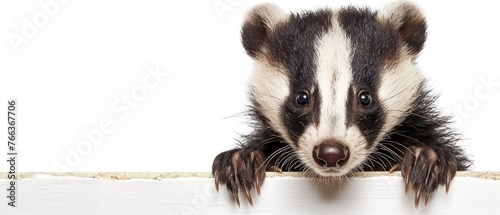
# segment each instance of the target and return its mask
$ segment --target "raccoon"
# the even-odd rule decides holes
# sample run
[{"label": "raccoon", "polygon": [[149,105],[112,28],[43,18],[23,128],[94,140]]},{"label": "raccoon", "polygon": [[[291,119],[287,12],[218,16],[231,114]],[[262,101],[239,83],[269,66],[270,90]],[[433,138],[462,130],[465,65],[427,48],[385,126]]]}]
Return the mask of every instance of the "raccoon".
[{"label": "raccoon", "polygon": [[414,191],[416,207],[423,198],[426,204],[439,185],[445,185],[447,191],[457,171],[467,170],[472,165],[464,150],[456,144],[460,139],[460,134],[451,128],[451,118],[440,113],[434,104],[437,98],[431,91],[416,64],[416,59],[426,42],[427,24],[421,9],[409,1],[399,1],[390,4],[377,12],[368,8],[349,6],[337,9],[321,9],[296,13],[287,13],[274,4],[262,4],[252,8],[244,21],[241,32],[242,44],[247,53],[255,62],[249,85],[249,97],[251,102],[248,112],[251,117],[252,133],[242,136],[239,147],[219,154],[214,159],[212,170],[217,190],[220,184],[226,184],[228,190],[239,206],[238,192],[243,192],[249,203],[254,205],[250,193],[253,188],[260,196],[260,187],[265,179],[265,171],[303,171],[307,176],[325,179],[342,179],[360,171],[386,171],[400,170],[405,183],[405,192]]}]

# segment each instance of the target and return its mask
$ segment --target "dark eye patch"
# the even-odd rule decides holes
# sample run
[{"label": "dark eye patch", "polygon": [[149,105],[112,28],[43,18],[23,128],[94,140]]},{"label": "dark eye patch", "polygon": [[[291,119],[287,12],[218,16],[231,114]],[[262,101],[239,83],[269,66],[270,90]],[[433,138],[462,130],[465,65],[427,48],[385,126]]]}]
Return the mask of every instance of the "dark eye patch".
[{"label": "dark eye patch", "polygon": [[382,110],[376,95],[376,91],[367,86],[359,87],[363,90],[355,90],[352,84],[348,92],[348,98],[346,106],[346,111],[347,123],[346,128],[354,125],[359,128],[361,132],[368,142],[367,148],[371,147],[381,128],[385,121],[385,116]]},{"label": "dark eye patch", "polygon": [[283,108],[283,124],[287,129],[290,139],[294,142],[291,144],[296,144],[299,137],[303,134],[305,130],[311,123],[318,124],[319,122],[321,99],[319,92],[313,87],[312,91],[304,90],[300,90],[296,93],[291,94],[288,99]]}]

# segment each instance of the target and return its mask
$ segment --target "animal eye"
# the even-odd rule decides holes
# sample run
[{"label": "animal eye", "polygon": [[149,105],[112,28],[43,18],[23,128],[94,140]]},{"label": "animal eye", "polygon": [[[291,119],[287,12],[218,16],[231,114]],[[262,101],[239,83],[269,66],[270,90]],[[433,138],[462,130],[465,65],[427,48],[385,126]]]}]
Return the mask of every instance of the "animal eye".
[{"label": "animal eye", "polygon": [[372,100],[372,98],[370,94],[366,91],[361,91],[358,96],[359,103],[363,106],[367,106],[371,104]]},{"label": "animal eye", "polygon": [[301,92],[297,95],[296,99],[296,103],[300,105],[305,105],[309,103],[309,96],[307,92]]}]

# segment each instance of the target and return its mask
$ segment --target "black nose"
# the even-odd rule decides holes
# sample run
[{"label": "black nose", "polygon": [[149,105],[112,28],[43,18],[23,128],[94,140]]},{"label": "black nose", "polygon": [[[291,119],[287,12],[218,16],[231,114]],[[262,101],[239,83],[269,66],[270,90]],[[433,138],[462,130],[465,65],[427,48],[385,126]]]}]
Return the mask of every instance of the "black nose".
[{"label": "black nose", "polygon": [[313,152],[313,159],[319,166],[327,168],[330,167],[340,168],[348,161],[349,157],[349,151],[347,146],[337,141],[332,140],[328,140],[314,147]]}]

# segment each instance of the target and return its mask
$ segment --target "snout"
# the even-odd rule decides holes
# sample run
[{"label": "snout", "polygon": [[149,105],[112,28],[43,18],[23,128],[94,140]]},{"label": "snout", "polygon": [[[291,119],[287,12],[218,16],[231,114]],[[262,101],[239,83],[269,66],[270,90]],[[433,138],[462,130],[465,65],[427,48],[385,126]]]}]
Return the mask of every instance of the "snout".
[{"label": "snout", "polygon": [[348,162],[349,156],[349,148],[344,144],[338,141],[331,139],[324,141],[318,145],[314,147],[312,156],[314,160],[320,167],[327,168],[336,168],[336,169],[340,168]]}]

